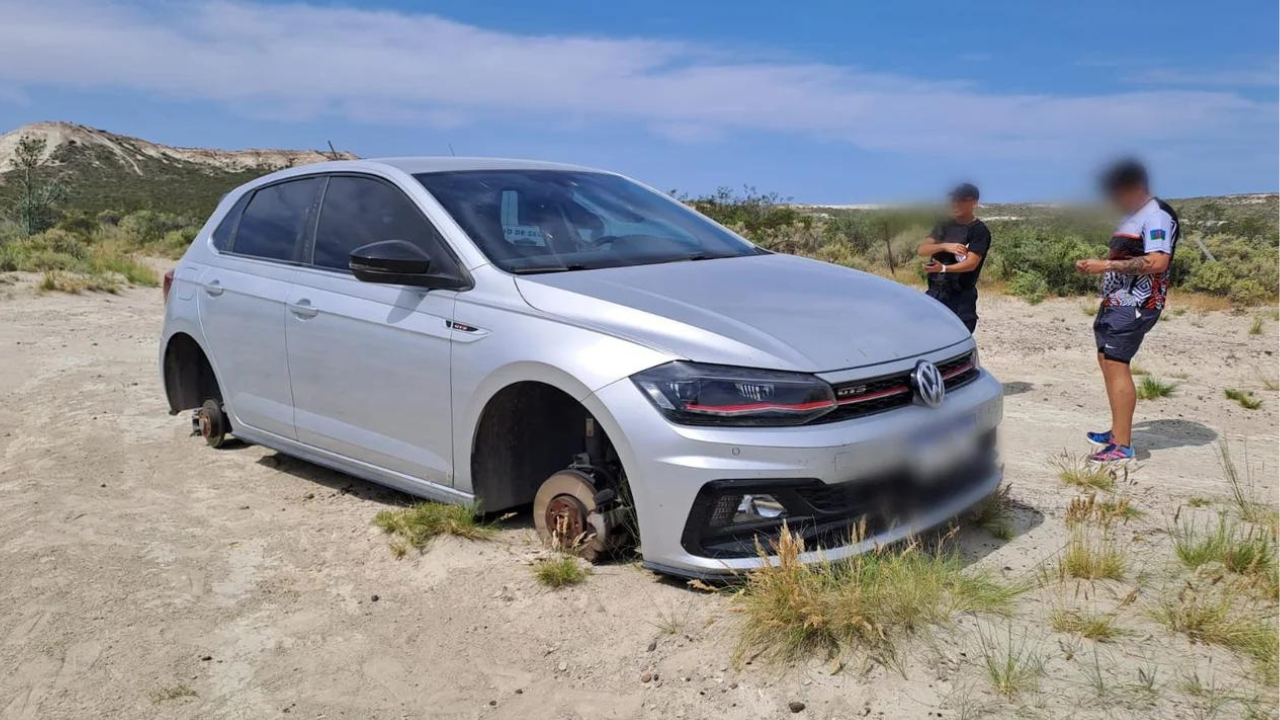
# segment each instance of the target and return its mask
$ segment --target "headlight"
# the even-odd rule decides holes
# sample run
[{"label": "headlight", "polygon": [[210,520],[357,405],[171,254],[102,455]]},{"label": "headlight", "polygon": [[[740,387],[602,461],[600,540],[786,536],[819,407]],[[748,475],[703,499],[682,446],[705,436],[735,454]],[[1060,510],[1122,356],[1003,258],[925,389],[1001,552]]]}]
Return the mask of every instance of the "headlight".
[{"label": "headlight", "polygon": [[632,377],[636,385],[667,418],[677,423],[703,425],[797,425],[813,420],[837,407],[831,385],[809,374],[741,368],[676,361],[638,373]]}]

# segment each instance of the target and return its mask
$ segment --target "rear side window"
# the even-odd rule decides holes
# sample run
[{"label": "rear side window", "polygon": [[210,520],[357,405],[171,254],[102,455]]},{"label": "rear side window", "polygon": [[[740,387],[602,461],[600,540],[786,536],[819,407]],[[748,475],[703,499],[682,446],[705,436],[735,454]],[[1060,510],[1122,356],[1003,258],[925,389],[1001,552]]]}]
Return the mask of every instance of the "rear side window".
[{"label": "rear side window", "polygon": [[219,224],[212,234],[213,246],[220,251],[225,251],[229,249],[237,225],[245,207],[253,193],[245,193],[235,204]]},{"label": "rear side window", "polygon": [[313,264],[319,267],[348,270],[350,252],[364,245],[385,240],[403,240],[418,246],[437,262],[449,262],[441,250],[442,239],[409,198],[392,185],[375,179],[350,176],[334,176],[329,179],[316,230]]},{"label": "rear side window", "polygon": [[294,260],[296,246],[304,228],[320,182],[317,177],[271,185],[257,190],[245,208],[234,237],[233,251],[238,254],[276,260]]}]

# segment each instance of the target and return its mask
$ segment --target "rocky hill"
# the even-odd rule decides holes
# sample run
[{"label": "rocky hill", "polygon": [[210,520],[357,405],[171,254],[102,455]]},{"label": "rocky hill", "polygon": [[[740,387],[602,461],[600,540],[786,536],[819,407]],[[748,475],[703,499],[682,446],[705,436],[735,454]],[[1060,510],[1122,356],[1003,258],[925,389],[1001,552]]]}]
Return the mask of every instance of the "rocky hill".
[{"label": "rocky hill", "polygon": [[208,214],[224,192],[250,179],[278,169],[333,159],[355,159],[352,153],[332,154],[316,150],[290,150],[268,149],[227,150],[174,147],[68,122],[39,122],[0,135],[0,205],[11,199],[14,191],[11,175],[15,148],[22,136],[45,140],[46,164],[40,173],[60,179],[69,189],[66,208],[91,213],[109,209],[125,211],[144,208],[197,216]]}]

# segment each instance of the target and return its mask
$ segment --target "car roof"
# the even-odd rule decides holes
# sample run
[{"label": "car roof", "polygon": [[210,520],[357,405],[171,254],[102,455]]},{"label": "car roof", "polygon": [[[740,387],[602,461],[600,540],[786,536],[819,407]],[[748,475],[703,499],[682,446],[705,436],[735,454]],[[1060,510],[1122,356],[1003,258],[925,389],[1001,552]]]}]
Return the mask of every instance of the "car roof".
[{"label": "car roof", "polygon": [[481,157],[420,156],[416,157],[400,157],[370,158],[364,161],[390,166],[411,174],[452,171],[483,170],[553,170],[596,171],[591,168],[574,165],[531,160]]}]

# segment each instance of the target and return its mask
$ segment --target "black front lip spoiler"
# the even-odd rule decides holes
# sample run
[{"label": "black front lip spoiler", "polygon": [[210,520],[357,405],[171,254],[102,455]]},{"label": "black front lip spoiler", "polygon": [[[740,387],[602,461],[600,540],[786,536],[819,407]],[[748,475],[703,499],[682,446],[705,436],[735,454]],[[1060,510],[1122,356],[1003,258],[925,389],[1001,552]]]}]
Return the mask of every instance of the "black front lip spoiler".
[{"label": "black front lip spoiler", "polygon": [[[985,488],[983,492],[969,497],[961,504],[936,517],[931,517],[929,521],[913,527],[910,532],[900,536],[900,527],[889,528],[877,534],[870,535],[863,539],[868,551],[876,546],[888,546],[905,540],[915,535],[929,531],[954,519],[985,499],[998,489],[1003,479],[1003,464],[984,475],[976,485]],[[646,560],[642,561],[642,567],[654,572],[675,577],[721,584],[742,581],[750,571],[763,565],[775,556],[756,556],[726,558],[740,563],[744,560],[754,560],[750,567],[732,567],[727,563],[720,569],[703,569],[684,567]],[[825,550],[838,550],[842,545],[819,548]]]}]

